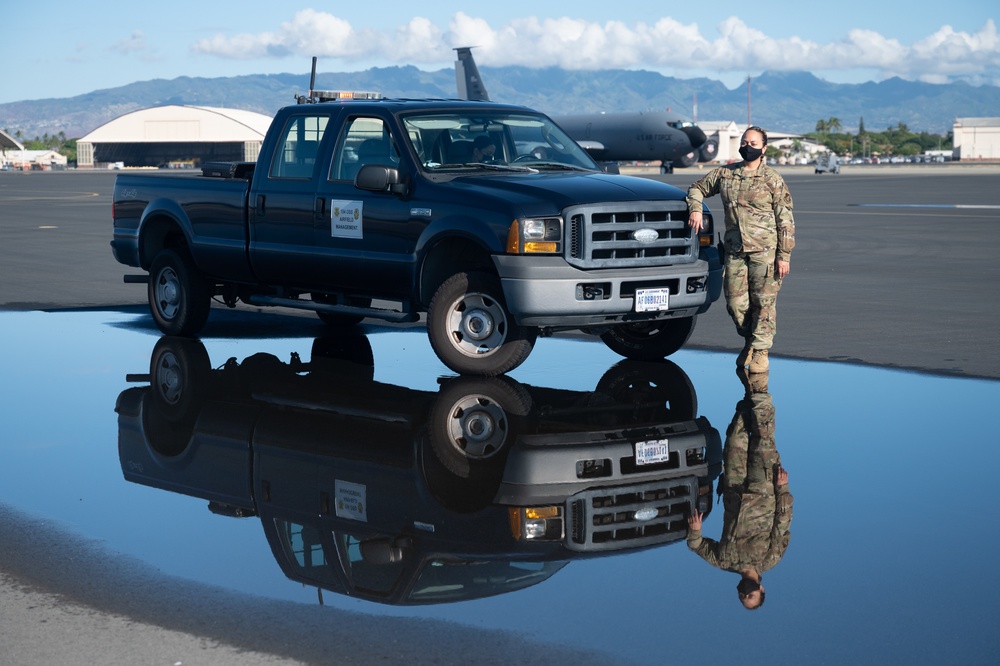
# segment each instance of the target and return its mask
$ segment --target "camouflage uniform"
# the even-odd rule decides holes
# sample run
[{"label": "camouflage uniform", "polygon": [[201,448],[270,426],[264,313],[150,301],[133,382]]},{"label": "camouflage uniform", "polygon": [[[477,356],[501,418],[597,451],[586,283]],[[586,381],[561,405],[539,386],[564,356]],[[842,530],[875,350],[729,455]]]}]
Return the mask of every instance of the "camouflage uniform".
[{"label": "camouflage uniform", "polygon": [[725,210],[725,270],[724,287],[728,310],[740,335],[755,349],[768,349],[772,346],[776,325],[776,297],[782,282],[775,277],[775,260],[789,261],[795,243],[791,196],[783,179],[775,170],[763,164],[755,170],[744,170],[743,162],[716,168],[690,187],[686,199],[689,211],[701,211],[704,198],[720,193]]},{"label": "camouflage uniform", "polygon": [[724,505],[723,527],[719,542],[703,537],[700,530],[688,529],[687,545],[710,564],[721,569],[738,573],[750,569],[760,574],[770,569],[781,560],[789,543],[793,498],[786,484],[775,487],[775,478],[781,463],[774,441],[774,409],[770,393],[764,392],[751,392],[737,404],[735,416],[727,431],[724,455],[724,474],[720,484]]}]

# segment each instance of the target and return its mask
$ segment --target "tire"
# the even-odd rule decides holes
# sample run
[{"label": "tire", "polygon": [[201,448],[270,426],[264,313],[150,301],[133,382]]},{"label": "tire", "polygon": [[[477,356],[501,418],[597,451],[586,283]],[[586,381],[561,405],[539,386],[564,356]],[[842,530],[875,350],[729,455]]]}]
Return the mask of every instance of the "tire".
[{"label": "tire", "polygon": [[[366,315],[341,313],[324,311],[317,311],[318,316],[325,324],[336,327],[347,327],[356,325],[362,322]],[[371,298],[347,298],[348,305],[367,308],[371,306]],[[319,303],[331,303],[335,301],[324,294],[313,293],[312,296],[313,301]]]},{"label": "tire", "polygon": [[330,376],[331,381],[368,384],[374,380],[374,356],[369,339],[357,329],[335,330],[313,341],[311,355],[311,363],[314,373],[323,373]]},{"label": "tire", "polygon": [[164,336],[156,344],[150,357],[150,384],[154,402],[167,420],[176,421],[187,419],[192,411],[196,409],[201,400],[211,368],[208,352],[200,341],[186,338]]},{"label": "tire", "polygon": [[690,378],[679,366],[668,360],[650,361],[646,362],[626,359],[611,367],[599,380],[595,393],[610,398],[613,404],[628,408],[620,413],[628,420],[620,425],[670,421],[682,421],[694,419],[697,415],[697,395]]},{"label": "tire", "polygon": [[502,467],[501,453],[505,453],[515,430],[517,419],[529,413],[532,401],[526,390],[515,381],[506,377],[484,377],[480,378],[457,378],[448,383],[442,390],[431,408],[430,421],[430,440],[436,456],[452,473],[461,478],[469,478],[477,470],[489,466],[495,461],[500,461]]},{"label": "tire", "polygon": [[202,329],[209,316],[212,292],[209,284],[203,277],[188,254],[183,251],[167,249],[160,252],[153,260],[148,285],[148,298],[152,315],[157,326],[164,334],[178,336],[192,336]]},{"label": "tire", "polygon": [[695,327],[696,316],[686,318],[664,319],[618,325],[601,335],[602,341],[613,351],[629,359],[645,361],[659,360],[676,352],[688,341]]},{"label": "tire", "polygon": [[143,428],[148,445],[157,455],[169,458],[176,458],[186,451],[192,439],[195,424],[203,404],[211,369],[209,355],[200,341],[184,338],[166,336],[157,341],[150,358],[150,388],[143,398],[142,411]]},{"label": "tire", "polygon": [[443,363],[456,373],[486,376],[496,376],[517,368],[530,354],[537,336],[537,329],[517,325],[505,305],[499,278],[486,273],[471,272],[454,274],[440,286],[430,303],[427,319],[427,328],[432,348]]}]

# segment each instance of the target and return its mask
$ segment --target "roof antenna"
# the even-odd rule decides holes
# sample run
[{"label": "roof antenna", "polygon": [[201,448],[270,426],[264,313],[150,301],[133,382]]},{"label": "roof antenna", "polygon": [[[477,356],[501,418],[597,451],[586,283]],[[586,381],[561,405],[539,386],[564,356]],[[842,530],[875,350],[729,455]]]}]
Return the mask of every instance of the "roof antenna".
[{"label": "roof antenna", "polygon": [[315,89],[316,68],[317,62],[317,56],[312,56],[312,64],[309,88],[308,95],[305,96],[296,94],[296,104],[313,103],[316,101],[314,93]]},{"label": "roof antenna", "polygon": [[315,89],[316,69],[317,65],[317,57],[313,55],[312,60],[310,83],[309,92],[310,90],[310,98],[314,97],[313,96],[313,92]]}]

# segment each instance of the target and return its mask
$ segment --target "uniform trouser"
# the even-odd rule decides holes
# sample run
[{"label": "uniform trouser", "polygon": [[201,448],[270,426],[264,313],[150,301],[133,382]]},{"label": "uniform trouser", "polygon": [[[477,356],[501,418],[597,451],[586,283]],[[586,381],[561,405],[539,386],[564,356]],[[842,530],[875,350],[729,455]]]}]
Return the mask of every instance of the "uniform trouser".
[{"label": "uniform trouser", "polygon": [[749,342],[754,349],[771,349],[776,328],[776,298],[782,282],[775,276],[775,250],[760,252],[727,252],[725,261],[724,290],[727,302],[727,309],[735,324],[738,334]]}]

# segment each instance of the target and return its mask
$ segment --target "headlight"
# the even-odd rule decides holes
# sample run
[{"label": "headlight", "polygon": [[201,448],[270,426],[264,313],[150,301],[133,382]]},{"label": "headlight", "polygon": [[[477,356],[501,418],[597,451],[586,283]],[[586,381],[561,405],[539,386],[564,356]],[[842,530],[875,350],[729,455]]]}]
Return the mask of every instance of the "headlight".
[{"label": "headlight", "polygon": [[509,230],[507,252],[513,254],[544,253],[552,254],[561,252],[562,238],[562,218],[532,218],[521,220],[515,220]]},{"label": "headlight", "polygon": [[714,221],[712,215],[706,209],[703,213],[703,225],[699,234],[700,247],[707,247],[713,245],[714,225]]},{"label": "headlight", "polygon": [[563,511],[561,506],[546,506],[542,507],[512,507],[509,511],[511,528],[514,539],[529,541],[557,541],[562,539],[564,535],[564,528]]}]

